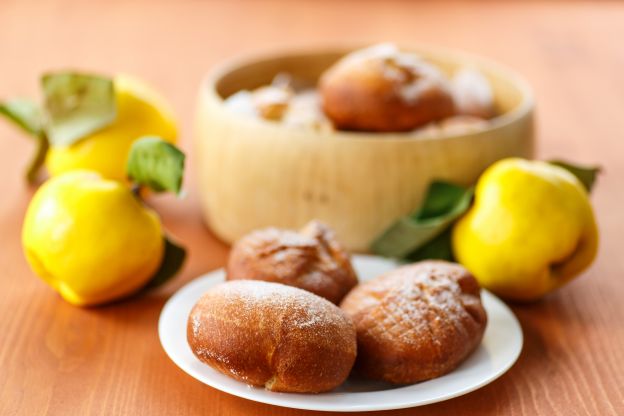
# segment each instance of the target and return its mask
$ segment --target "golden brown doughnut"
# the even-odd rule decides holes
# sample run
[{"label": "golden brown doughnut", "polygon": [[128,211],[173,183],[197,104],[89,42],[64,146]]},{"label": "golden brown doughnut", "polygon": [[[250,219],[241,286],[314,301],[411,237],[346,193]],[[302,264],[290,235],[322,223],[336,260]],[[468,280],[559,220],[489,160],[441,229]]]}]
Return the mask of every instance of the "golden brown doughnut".
[{"label": "golden brown doughnut", "polygon": [[426,261],[401,267],[358,286],[347,295],[340,306],[352,317],[357,330],[358,352],[355,369],[366,377],[401,384],[413,383],[441,376],[453,370],[480,344],[487,322],[486,312],[481,303],[479,285],[473,276],[460,265],[441,261]]},{"label": "golden brown doughnut", "polygon": [[188,342],[193,352],[201,361],[228,376],[254,386],[263,386],[272,391],[307,393],[316,393],[330,390],[341,384],[347,377],[353,365],[356,354],[356,337],[353,323],[347,315],[331,302],[304,290],[280,284],[257,281],[231,281],[215,286],[205,293],[193,308],[188,318],[187,333]]},{"label": "golden brown doughnut", "polygon": [[412,130],[427,123],[454,115],[454,105],[448,82],[436,68],[410,53],[399,51],[395,45],[383,44],[356,51],[345,56],[322,74],[319,85],[324,111],[338,129],[387,132]]},{"label": "golden brown doughnut", "polygon": [[255,231],[245,236],[235,243],[230,253],[227,268],[227,280],[245,279],[270,281],[298,287],[309,291],[325,298],[336,304],[357,284],[357,278],[351,264],[349,256],[342,246],[337,242],[333,231],[327,226],[317,221],[312,221],[299,231],[270,228]]}]

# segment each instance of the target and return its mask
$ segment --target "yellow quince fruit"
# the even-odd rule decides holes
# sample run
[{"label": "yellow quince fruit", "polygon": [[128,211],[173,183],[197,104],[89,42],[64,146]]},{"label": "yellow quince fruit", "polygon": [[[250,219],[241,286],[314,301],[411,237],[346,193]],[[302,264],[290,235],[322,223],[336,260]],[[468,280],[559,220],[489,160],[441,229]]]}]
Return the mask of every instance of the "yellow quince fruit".
[{"label": "yellow quince fruit", "polygon": [[[160,266],[164,252],[163,232],[158,215],[144,205],[132,192],[126,184],[104,178],[101,174],[93,171],[76,170],[52,178],[42,185],[35,194],[28,208],[23,226],[22,241],[27,260],[38,275],[59,292],[64,299],[73,304],[80,306],[102,304],[129,295],[144,287]],[[95,141],[94,146],[108,146],[107,140]],[[117,145],[125,147],[125,140],[120,137]],[[79,160],[88,160],[87,151]],[[117,153],[111,156],[117,164]]]},{"label": "yellow quince fruit", "polygon": [[85,169],[97,171],[108,179],[125,180],[126,176],[126,162],[129,151],[133,142],[143,136],[157,136],[171,143],[175,143],[177,134],[176,123],[171,109],[165,100],[155,91],[138,79],[125,75],[118,75],[113,79],[115,91],[116,117],[112,123],[106,127],[91,134],[68,146],[51,146],[47,154],[45,165],[52,176],[76,169]]},{"label": "yellow quince fruit", "polygon": [[469,210],[455,225],[452,234],[453,251],[459,262],[472,272],[482,286],[505,298],[521,301],[536,300],[568,282],[591,264],[597,252],[598,240],[598,231],[587,191],[575,176],[563,168],[544,162],[511,158],[497,162],[486,170],[477,183],[474,204]]}]

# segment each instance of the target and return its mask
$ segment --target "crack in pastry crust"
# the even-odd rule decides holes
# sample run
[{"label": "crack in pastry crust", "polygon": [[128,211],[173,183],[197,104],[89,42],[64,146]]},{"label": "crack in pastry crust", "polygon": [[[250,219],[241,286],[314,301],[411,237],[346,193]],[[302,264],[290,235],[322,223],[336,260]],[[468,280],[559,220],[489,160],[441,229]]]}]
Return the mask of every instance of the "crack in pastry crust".
[{"label": "crack in pastry crust", "polygon": [[329,227],[317,221],[312,221],[298,232],[273,228],[269,228],[252,232],[237,242],[232,249],[227,266],[227,280],[249,279],[269,281],[293,286],[309,291],[327,299],[336,304],[340,302],[347,292],[357,284],[357,278],[351,264],[348,254],[337,241],[333,232]]}]

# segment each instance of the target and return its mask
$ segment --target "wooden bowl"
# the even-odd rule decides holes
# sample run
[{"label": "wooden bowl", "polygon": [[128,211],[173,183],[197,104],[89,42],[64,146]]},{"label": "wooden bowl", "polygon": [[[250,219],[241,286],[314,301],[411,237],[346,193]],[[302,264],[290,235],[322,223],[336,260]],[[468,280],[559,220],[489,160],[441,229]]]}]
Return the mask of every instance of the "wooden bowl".
[{"label": "wooden bowl", "polygon": [[415,137],[407,133],[322,132],[239,115],[224,107],[224,98],[242,89],[252,89],[271,82],[273,76],[282,71],[315,82],[323,71],[349,50],[343,49],[269,55],[245,59],[223,65],[209,74],[200,87],[194,150],[199,178],[200,198],[205,219],[217,236],[230,243],[254,229],[269,226],[298,228],[312,218],[320,219],[335,229],[340,240],[351,250],[367,251],[372,240],[397,219],[418,207],[430,182],[436,178],[467,185],[475,182],[481,172],[494,161],[510,156],[531,157],[533,150],[533,96],[527,84],[512,72],[486,60],[456,52],[422,49],[411,49],[447,72],[464,65],[476,66],[491,82],[499,115],[488,127],[475,133],[434,137]]}]

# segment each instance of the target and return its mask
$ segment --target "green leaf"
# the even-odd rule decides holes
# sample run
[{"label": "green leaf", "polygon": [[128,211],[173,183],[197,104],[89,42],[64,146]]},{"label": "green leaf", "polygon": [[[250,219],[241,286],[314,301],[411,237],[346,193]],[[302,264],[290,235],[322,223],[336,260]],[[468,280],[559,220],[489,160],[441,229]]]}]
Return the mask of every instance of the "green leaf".
[{"label": "green leaf", "polygon": [[409,254],[406,258],[411,261],[418,261],[430,259],[435,259],[451,261],[455,260],[452,250],[451,236],[452,234],[452,227],[448,226],[443,232],[415,251]]},{"label": "green leaf", "polygon": [[58,72],[44,75],[41,80],[44,97],[44,105],[47,115],[46,131],[51,145],[56,146],[69,146],[82,138],[111,124],[116,119],[116,105],[113,81],[109,78],[89,74],[70,72]]},{"label": "green leaf", "polygon": [[23,98],[18,98],[12,99],[0,103],[0,113],[6,117],[28,133],[34,136],[39,136],[43,133],[42,126],[42,114],[41,107],[36,103],[29,99]]},{"label": "green leaf", "polygon": [[129,178],[139,185],[145,185],[157,192],[169,191],[179,194],[181,190],[184,169],[185,155],[175,146],[157,137],[148,136],[139,139],[134,142],[129,153],[126,170]]},{"label": "green leaf", "polygon": [[599,173],[601,172],[601,167],[597,166],[584,166],[570,163],[570,162],[559,160],[552,160],[547,162],[560,167],[561,167],[567,170],[578,178],[585,188],[589,194],[591,191]]},{"label": "green leaf", "polygon": [[182,266],[186,257],[186,250],[182,247],[174,243],[166,236],[164,236],[165,249],[162,262],[157,272],[147,284],[144,288],[148,290],[160,286],[175,276]]},{"label": "green leaf", "polygon": [[[461,215],[468,209],[472,200],[473,188],[467,188],[441,181],[434,181],[430,186],[420,209],[408,216],[401,218],[372,243],[372,252],[382,255],[399,258],[405,258],[421,249],[426,245],[432,242],[439,236]],[[445,241],[438,241],[435,243],[443,245]],[[444,248],[437,248],[436,253]]]},{"label": "green leaf", "polygon": [[35,154],[27,166],[25,174],[27,181],[32,184],[36,181],[39,172],[45,161],[49,145],[47,137],[43,128],[43,115],[42,108],[37,104],[31,100],[22,98],[16,98],[0,103],[0,113],[13,122],[26,132],[35,138],[36,142],[36,149]]}]

